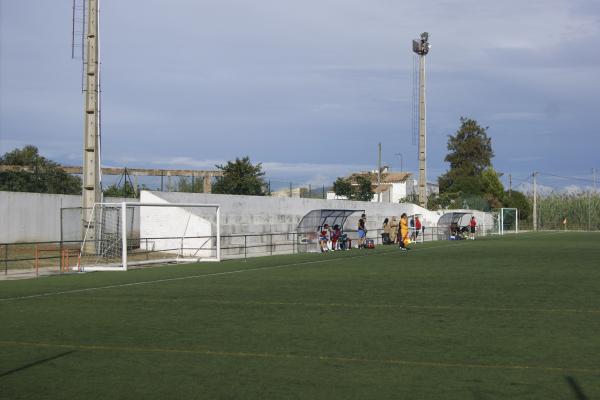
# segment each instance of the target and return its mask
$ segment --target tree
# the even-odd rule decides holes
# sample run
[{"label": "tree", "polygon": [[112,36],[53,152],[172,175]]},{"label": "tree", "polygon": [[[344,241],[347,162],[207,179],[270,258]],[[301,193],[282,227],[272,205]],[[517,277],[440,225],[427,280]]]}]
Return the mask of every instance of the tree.
[{"label": "tree", "polygon": [[372,188],[372,183],[370,178],[360,175],[356,177],[357,187],[354,193],[353,199],[361,201],[370,201],[373,199],[374,195]]},{"label": "tree", "polygon": [[484,196],[487,201],[492,208],[502,208],[502,201],[504,197],[504,188],[500,180],[501,174],[497,173],[492,167],[487,167],[482,173],[482,184],[483,188]]},{"label": "tree", "polygon": [[457,207],[457,204],[459,201],[459,193],[446,192],[444,193],[440,193],[439,195],[433,194],[430,196],[428,196],[428,200],[427,207],[430,210],[435,210],[446,209],[454,207]]},{"label": "tree", "polygon": [[336,195],[345,197],[350,200],[353,196],[353,190],[351,180],[339,177],[333,184],[333,190]]},{"label": "tree", "polygon": [[179,177],[178,181],[176,184],[175,191],[180,192],[199,193],[203,193],[203,180],[195,177],[190,178],[184,177]]},{"label": "tree", "polygon": [[502,176],[493,169],[491,160],[494,156],[490,139],[487,134],[488,127],[482,127],[473,119],[461,117],[460,121],[461,125],[454,136],[449,135],[447,147],[449,151],[444,161],[451,163],[449,170],[438,179],[441,195],[452,194],[455,203],[462,204],[462,207],[466,207],[484,210],[502,207],[502,201],[504,197],[504,189],[499,177]]},{"label": "tree", "polygon": [[526,195],[521,192],[514,190],[512,190],[509,197],[508,191],[504,193],[504,206],[508,208],[517,208],[519,211],[519,220],[527,220],[532,212],[532,205],[530,201]]},{"label": "tree", "polygon": [[139,197],[135,189],[131,183],[125,180],[122,185],[114,184],[109,186],[105,189],[103,191],[104,196],[107,197],[133,198]]},{"label": "tree", "polygon": [[263,177],[265,174],[262,170],[262,164],[253,165],[247,156],[242,159],[236,158],[235,162],[228,161],[227,165],[216,165],[217,168],[223,171],[223,177],[217,177],[212,189],[212,193],[223,194],[250,195],[265,195],[265,183]]},{"label": "tree", "polygon": [[58,163],[51,161],[40,155],[37,147],[29,145],[20,149],[16,149],[3,155],[0,159],[0,165],[14,165],[26,167],[29,171],[10,171],[0,172],[0,190],[22,192],[46,193],[59,194],[81,194],[82,181],[79,177],[68,174],[62,169]]},{"label": "tree", "polygon": [[450,163],[450,169],[439,178],[440,191],[460,192],[472,194],[479,194],[484,191],[484,187],[481,177],[481,175],[486,168],[491,167],[491,159],[494,155],[492,150],[491,139],[487,135],[487,131],[488,127],[483,128],[474,120],[469,118],[461,117],[460,120],[461,125],[454,136],[449,135],[448,143],[447,147],[449,151],[448,155],[445,157],[445,161]]},{"label": "tree", "polygon": [[[343,196],[350,200],[366,201],[370,201],[374,196],[371,179],[362,175],[355,175],[350,178],[339,178],[334,182],[333,189],[337,196]],[[354,186],[352,180],[354,180]]]}]

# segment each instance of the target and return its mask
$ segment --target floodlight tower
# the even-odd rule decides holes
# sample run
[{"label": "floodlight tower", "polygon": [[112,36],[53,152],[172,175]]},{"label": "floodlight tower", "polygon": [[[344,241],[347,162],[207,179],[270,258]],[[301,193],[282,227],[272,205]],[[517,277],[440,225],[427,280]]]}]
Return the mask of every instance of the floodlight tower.
[{"label": "floodlight tower", "polygon": [[[82,192],[83,222],[86,229],[92,218],[92,209],[95,203],[101,202],[100,173],[100,126],[99,114],[100,110],[99,81],[99,41],[98,34],[99,0],[85,0],[87,4],[87,16],[84,10],[85,41],[81,46],[85,46],[84,71],[85,76],[84,99],[84,138],[83,171],[83,188]],[[93,252],[95,248],[95,238],[89,241],[88,251]],[[95,232],[92,228],[89,232]]]},{"label": "floodlight tower", "polygon": [[425,91],[425,55],[427,55],[430,49],[430,45],[428,41],[429,34],[426,32],[422,32],[420,39],[413,40],[413,52],[419,55],[419,142],[419,167],[418,202],[421,207],[427,207],[427,197],[426,186],[427,182],[426,169],[426,114]]}]

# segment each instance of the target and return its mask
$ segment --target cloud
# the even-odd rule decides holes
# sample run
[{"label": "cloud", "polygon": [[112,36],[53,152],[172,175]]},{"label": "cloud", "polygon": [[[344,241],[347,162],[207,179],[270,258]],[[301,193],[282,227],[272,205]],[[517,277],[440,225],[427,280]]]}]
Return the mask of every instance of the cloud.
[{"label": "cloud", "polygon": [[546,117],[547,115],[545,113],[531,112],[504,112],[500,113],[495,113],[490,116],[492,120],[509,120],[513,121],[534,120],[538,120]]},{"label": "cloud", "polygon": [[[445,169],[446,134],[455,132],[460,115],[475,117],[482,126],[489,125],[495,153],[494,166],[501,171],[520,169],[574,173],[597,160],[598,137],[600,93],[600,53],[592,49],[600,40],[600,3],[594,0],[533,0],[529,1],[433,0],[403,2],[386,0],[276,1],[223,0],[216,2],[180,1],[173,7],[160,0],[102,2],[103,156],[105,162],[143,167],[211,169],[237,156],[249,155],[253,162],[263,162],[270,175],[301,182],[332,179],[376,161],[374,147],[381,141],[391,154],[403,151],[405,169],[417,171],[416,150],[409,147],[411,140],[413,54],[410,41],[427,29],[433,48],[427,58],[428,171],[432,180]],[[33,144],[71,164],[81,163],[83,107],[80,64],[71,60],[68,39],[71,32],[70,5],[30,0],[0,1],[0,149],[7,151],[20,144]],[[37,73],[42,62],[45,74]]]}]

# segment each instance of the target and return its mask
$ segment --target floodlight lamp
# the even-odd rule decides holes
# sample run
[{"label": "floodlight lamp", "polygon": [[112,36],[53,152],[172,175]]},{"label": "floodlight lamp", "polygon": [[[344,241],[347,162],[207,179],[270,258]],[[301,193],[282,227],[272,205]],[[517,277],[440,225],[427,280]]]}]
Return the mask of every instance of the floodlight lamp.
[{"label": "floodlight lamp", "polygon": [[413,41],[413,52],[423,56],[427,54],[428,54],[429,51],[431,46],[428,42],[428,39],[429,35],[427,32],[423,32],[420,39],[414,40]]}]

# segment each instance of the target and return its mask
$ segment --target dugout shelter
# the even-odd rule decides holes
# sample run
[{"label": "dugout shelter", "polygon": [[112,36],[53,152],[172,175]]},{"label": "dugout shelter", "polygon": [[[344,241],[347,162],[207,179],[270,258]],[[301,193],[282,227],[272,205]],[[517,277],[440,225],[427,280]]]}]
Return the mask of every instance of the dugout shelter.
[{"label": "dugout shelter", "polygon": [[358,213],[358,215],[365,213],[365,210],[331,209],[318,209],[308,212],[300,221],[297,228],[297,248],[299,253],[314,252],[319,251],[318,242],[318,233],[326,223],[331,227],[339,225],[344,234],[346,230],[345,223],[353,215]]},{"label": "dugout shelter", "polygon": [[439,219],[437,225],[437,230],[438,240],[457,238],[461,238],[463,233],[467,231],[464,229],[468,226],[472,213],[464,212],[449,212],[442,215]]}]

